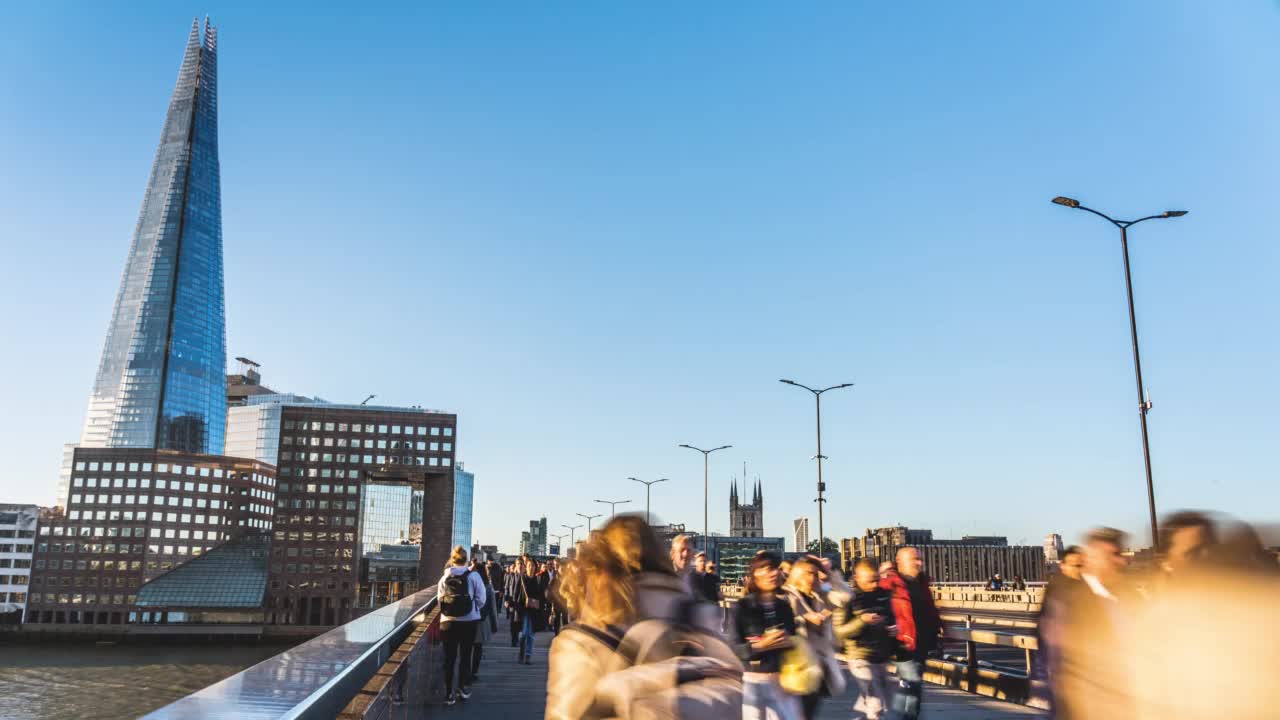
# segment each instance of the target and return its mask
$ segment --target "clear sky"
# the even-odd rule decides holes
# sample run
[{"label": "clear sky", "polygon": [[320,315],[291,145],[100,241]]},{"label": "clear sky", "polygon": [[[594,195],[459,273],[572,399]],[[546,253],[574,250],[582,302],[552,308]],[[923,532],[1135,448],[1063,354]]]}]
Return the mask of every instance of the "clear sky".
[{"label": "clear sky", "polygon": [[789,536],[792,518],[814,511],[813,400],[778,378],[813,384],[858,383],[823,402],[829,536],[897,522],[947,535],[998,533],[1033,544],[1053,530],[1072,538],[1094,523],[1144,529],[1146,505],[1118,233],[1097,218],[1048,203],[1062,193],[1123,217],[1186,207],[1189,216],[1135,227],[1131,240],[1159,507],[1208,507],[1258,521],[1279,515],[1280,347],[1276,198],[1280,157],[1280,3],[1100,2],[1071,3],[409,3],[342,12],[317,3],[244,3],[8,4],[0,26],[0,292],[4,412],[0,413],[0,501],[52,502],[62,443],[76,439],[156,143],[192,16],[209,13],[220,29],[220,131],[229,355],[255,358],[272,388],[354,403],[373,392],[381,403],[445,408],[459,413],[459,458],[477,474],[474,538],[512,551],[529,518],[546,514],[552,528],[605,508],[592,500],[645,497],[628,476],[672,478],[654,488],[655,516],[701,526],[701,458],[676,444],[734,444],[711,462],[711,530],[727,531],[730,474],[763,479],[768,533]]}]

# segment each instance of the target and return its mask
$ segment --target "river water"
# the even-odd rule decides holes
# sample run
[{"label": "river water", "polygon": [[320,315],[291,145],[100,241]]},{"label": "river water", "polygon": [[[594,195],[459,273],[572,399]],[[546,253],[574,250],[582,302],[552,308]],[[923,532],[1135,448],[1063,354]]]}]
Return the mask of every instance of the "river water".
[{"label": "river water", "polygon": [[0,639],[0,719],[95,719],[134,718],[198,690],[287,649],[292,644],[246,643],[239,645],[195,644],[104,644],[60,642],[15,642]]}]

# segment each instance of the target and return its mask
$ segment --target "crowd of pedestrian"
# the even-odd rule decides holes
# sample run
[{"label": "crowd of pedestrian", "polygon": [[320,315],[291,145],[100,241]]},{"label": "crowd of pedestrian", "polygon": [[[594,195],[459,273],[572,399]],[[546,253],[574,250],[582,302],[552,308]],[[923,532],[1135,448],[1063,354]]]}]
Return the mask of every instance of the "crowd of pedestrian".
[{"label": "crowd of pedestrian", "polygon": [[[439,584],[447,702],[469,698],[500,611],[506,613],[519,663],[533,665],[536,635],[548,631],[554,634],[548,657],[546,717],[552,720],[654,718],[812,720],[828,698],[843,696],[850,677],[857,693],[849,716],[871,720],[911,720],[921,715],[927,662],[941,653],[944,628],[919,551],[902,547],[891,562],[857,561],[849,584],[828,559],[807,555],[787,563],[775,552],[757,552],[745,570],[745,594],[735,603],[723,603],[720,575],[690,535],[676,536],[667,548],[640,516],[616,516],[577,547],[574,559],[541,561],[526,555],[504,568],[493,562],[468,562],[464,548],[456,548]],[[1280,623],[1276,614],[1280,572],[1250,527],[1223,526],[1202,513],[1177,513],[1164,521],[1159,562],[1141,574],[1128,570],[1123,532],[1102,527],[1065,551],[1044,592],[1037,632],[1039,649],[1030,683],[1058,719],[1133,718],[1268,717],[1280,704],[1280,693],[1264,676],[1280,664]],[[1020,576],[1007,583],[994,576],[1004,589],[1026,588]],[[1220,626],[1245,626],[1243,635]]]}]

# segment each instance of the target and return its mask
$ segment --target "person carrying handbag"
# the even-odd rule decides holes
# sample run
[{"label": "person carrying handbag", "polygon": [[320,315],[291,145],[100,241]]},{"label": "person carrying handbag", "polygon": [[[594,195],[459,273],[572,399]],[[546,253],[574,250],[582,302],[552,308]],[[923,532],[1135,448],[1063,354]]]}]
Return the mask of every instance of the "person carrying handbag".
[{"label": "person carrying handbag", "polygon": [[514,601],[516,618],[520,628],[518,662],[531,665],[536,632],[545,626],[546,589],[543,575],[539,574],[537,562],[525,554],[522,558],[522,571],[517,580]]},{"label": "person carrying handbag", "polygon": [[815,718],[822,698],[841,694],[845,687],[845,681],[837,658],[832,623],[832,612],[819,592],[818,582],[823,569],[818,560],[812,557],[804,557],[794,563],[786,583],[786,595],[796,621],[798,642],[802,642],[809,650],[810,660],[820,670],[816,686],[800,694],[804,717],[808,720]]}]

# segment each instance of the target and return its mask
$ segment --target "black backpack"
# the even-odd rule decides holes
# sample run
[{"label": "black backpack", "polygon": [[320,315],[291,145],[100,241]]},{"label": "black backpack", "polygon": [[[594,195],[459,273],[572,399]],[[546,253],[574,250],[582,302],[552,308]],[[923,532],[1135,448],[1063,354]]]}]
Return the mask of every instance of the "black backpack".
[{"label": "black backpack", "polygon": [[468,569],[461,574],[449,573],[444,582],[444,592],[439,601],[443,616],[454,618],[466,616],[474,610],[474,603],[469,591],[469,577],[472,571]]}]

